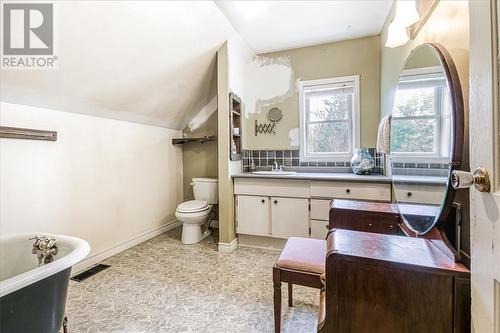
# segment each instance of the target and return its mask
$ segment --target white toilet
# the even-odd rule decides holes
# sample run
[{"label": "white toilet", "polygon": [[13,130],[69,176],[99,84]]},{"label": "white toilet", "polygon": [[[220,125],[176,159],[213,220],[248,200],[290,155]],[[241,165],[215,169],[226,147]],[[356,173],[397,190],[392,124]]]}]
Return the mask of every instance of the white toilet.
[{"label": "white toilet", "polygon": [[193,178],[191,185],[193,188],[194,200],[184,202],[178,205],[175,215],[178,220],[183,222],[182,236],[181,240],[183,244],[191,244],[198,243],[210,234],[210,230],[208,230],[208,225],[203,232],[202,229],[202,225],[206,222],[213,206],[218,203],[218,180],[215,178]]}]

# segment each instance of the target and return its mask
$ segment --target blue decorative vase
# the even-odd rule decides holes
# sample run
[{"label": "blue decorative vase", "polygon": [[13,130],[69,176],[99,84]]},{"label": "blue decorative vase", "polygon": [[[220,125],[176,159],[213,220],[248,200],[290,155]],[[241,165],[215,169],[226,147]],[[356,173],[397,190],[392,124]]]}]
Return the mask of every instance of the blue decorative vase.
[{"label": "blue decorative vase", "polygon": [[375,162],[373,158],[369,153],[367,148],[356,148],[353,156],[351,160],[351,167],[353,172],[358,175],[362,175],[371,174],[375,166]]}]

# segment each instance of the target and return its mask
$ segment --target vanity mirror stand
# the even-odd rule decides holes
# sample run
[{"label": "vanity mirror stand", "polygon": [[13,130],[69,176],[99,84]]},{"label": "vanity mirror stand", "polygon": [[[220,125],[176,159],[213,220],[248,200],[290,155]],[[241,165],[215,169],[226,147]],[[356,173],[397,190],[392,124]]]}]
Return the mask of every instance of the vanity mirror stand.
[{"label": "vanity mirror stand", "polygon": [[333,200],[330,208],[329,233],[327,238],[326,285],[322,303],[324,318],[317,327],[319,332],[470,332],[470,271],[461,261],[456,242],[457,235],[450,235],[456,228],[450,214],[456,190],[450,185],[450,174],[461,166],[464,134],[464,114],[461,88],[457,73],[451,57],[442,46],[435,44],[424,44],[411,51],[400,76],[393,109],[391,124],[391,165],[395,203],[371,203],[359,201]]}]

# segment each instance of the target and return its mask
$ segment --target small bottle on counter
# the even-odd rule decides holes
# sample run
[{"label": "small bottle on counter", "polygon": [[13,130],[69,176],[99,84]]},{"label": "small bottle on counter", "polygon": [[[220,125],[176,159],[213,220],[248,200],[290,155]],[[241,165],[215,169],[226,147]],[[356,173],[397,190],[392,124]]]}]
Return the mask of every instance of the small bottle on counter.
[{"label": "small bottle on counter", "polygon": [[233,139],[232,142],[232,154],[236,154],[237,152],[237,148],[235,143]]}]

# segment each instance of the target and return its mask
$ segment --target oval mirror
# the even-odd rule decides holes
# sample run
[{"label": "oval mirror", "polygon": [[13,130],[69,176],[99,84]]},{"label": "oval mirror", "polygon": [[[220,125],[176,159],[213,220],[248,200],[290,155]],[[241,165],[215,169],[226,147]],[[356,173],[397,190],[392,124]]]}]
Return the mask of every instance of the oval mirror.
[{"label": "oval mirror", "polygon": [[426,234],[437,224],[445,222],[454,197],[454,191],[449,180],[451,171],[460,167],[463,144],[463,103],[460,85],[454,64],[446,49],[436,44],[423,44],[414,49],[407,59],[401,72],[394,101],[391,123],[391,152],[390,156],[394,194],[405,225],[418,235]]},{"label": "oval mirror", "polygon": [[282,110],[276,107],[272,107],[268,112],[268,119],[272,122],[276,122],[282,119]]}]

